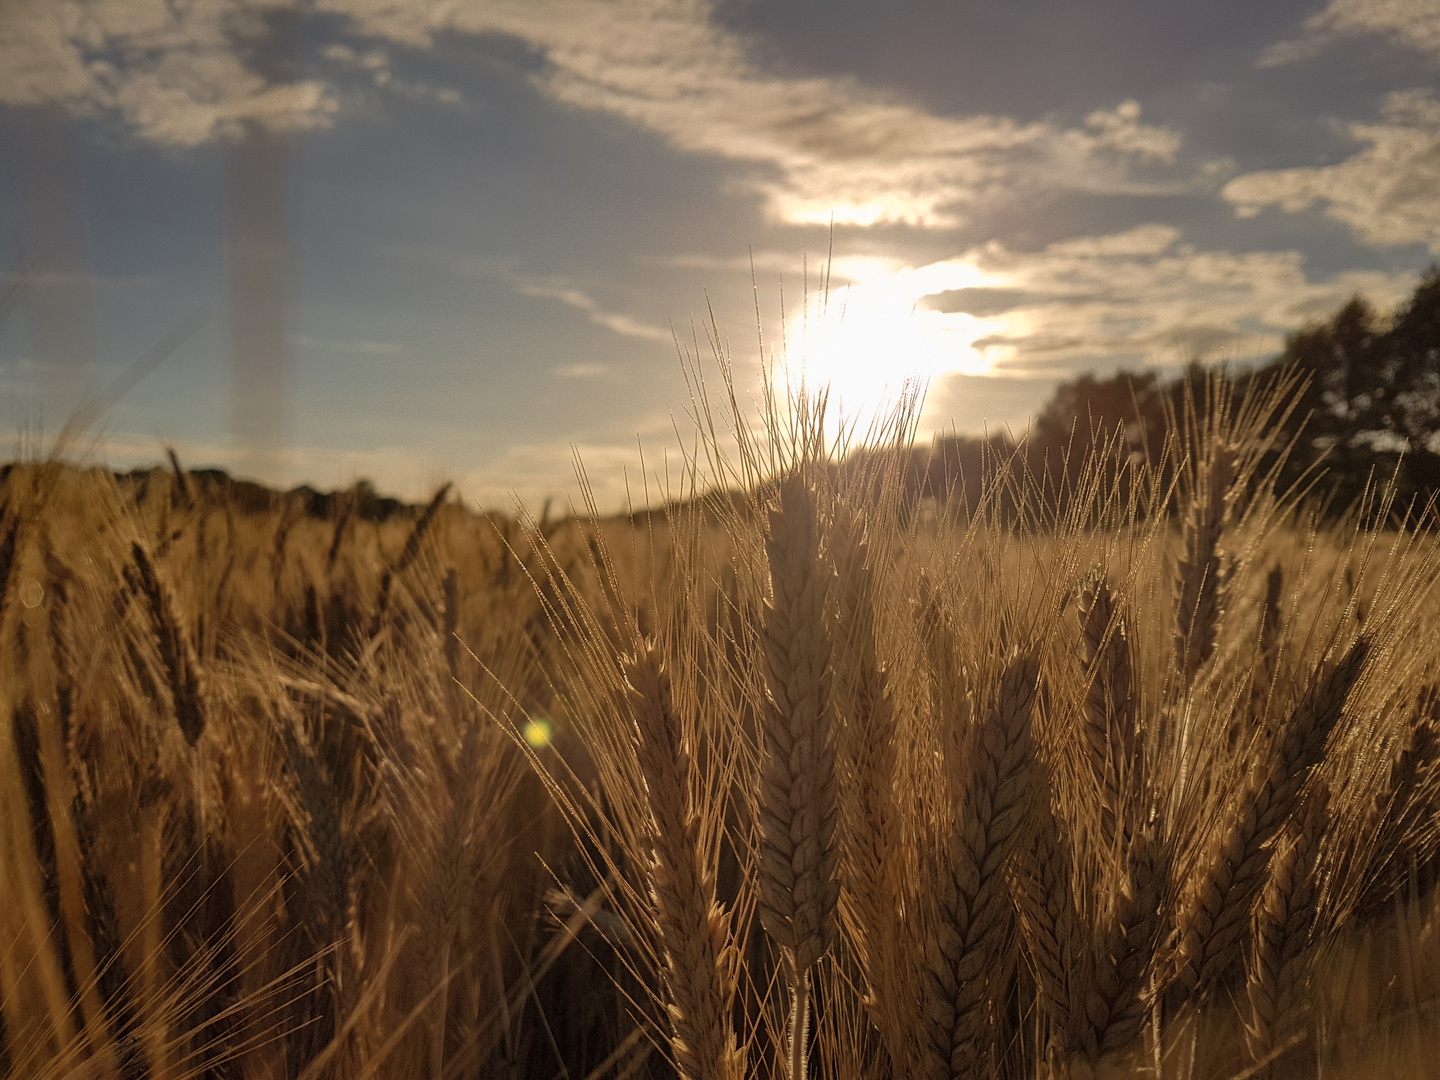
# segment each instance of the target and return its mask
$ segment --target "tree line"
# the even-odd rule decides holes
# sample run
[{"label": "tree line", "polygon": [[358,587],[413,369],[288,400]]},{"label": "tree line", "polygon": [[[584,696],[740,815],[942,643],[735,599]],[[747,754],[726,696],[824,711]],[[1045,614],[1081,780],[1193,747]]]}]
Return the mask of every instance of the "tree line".
[{"label": "tree line", "polygon": [[[1409,299],[1393,312],[1384,313],[1357,295],[1328,318],[1290,334],[1280,355],[1257,367],[1229,373],[1234,405],[1260,386],[1284,374],[1299,378],[1302,388],[1280,426],[1286,453],[1280,472],[1282,488],[1304,482],[1329,514],[1343,513],[1375,481],[1395,481],[1398,506],[1421,505],[1440,492],[1440,266],[1431,266]],[[1106,378],[1088,373],[1059,385],[1018,442],[1005,435],[944,437],[915,456],[917,495],[977,494],[986,456],[1021,460],[1042,484],[1058,492],[1076,480],[1089,451],[1100,443],[1119,453],[1156,460],[1171,428],[1190,410],[1204,410],[1211,404],[1202,387],[1213,369],[1194,361],[1176,374],[1120,371]]]}]

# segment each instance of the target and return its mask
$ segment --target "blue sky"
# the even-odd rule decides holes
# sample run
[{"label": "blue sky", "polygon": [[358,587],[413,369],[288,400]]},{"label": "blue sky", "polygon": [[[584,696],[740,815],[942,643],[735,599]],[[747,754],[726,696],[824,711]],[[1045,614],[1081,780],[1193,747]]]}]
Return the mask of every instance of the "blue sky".
[{"label": "blue sky", "polygon": [[[192,466],[217,465],[274,482],[342,486],[361,476],[409,497],[451,478],[469,499],[491,506],[574,496],[577,451],[603,504],[614,507],[638,477],[640,446],[653,472],[691,428],[680,348],[709,352],[706,329],[718,325],[742,390],[758,390],[762,363],[784,358],[856,416],[913,377],[929,385],[920,432],[1022,428],[1058,381],[1084,370],[1173,366],[1195,356],[1243,362],[1274,355],[1288,332],[1361,292],[1383,308],[1402,300],[1440,248],[1440,0],[942,3],[757,0],[6,0],[0,14],[0,422],[26,448],[193,318],[204,325],[109,408],[83,447],[90,458],[127,466],[159,460],[169,444]],[[245,334],[236,254],[268,235],[256,222],[284,223],[271,255],[269,382]],[[257,217],[235,208],[246,179],[269,199]]]}]

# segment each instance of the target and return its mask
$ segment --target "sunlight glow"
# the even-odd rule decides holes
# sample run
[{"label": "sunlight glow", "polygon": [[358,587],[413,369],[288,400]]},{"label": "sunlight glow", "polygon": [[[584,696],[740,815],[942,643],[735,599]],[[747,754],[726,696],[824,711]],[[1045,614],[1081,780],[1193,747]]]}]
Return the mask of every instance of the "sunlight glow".
[{"label": "sunlight glow", "polygon": [[783,378],[793,393],[803,385],[811,393],[828,386],[830,418],[861,430],[892,407],[908,384],[924,386],[947,374],[988,375],[995,357],[975,343],[1006,328],[1007,318],[981,318],[965,313],[944,313],[925,305],[925,297],[950,290],[1003,284],[970,264],[952,260],[916,268],[879,257],[837,258],[832,265],[828,297],[823,288],[808,288],[798,334],[793,316],[789,317]]}]

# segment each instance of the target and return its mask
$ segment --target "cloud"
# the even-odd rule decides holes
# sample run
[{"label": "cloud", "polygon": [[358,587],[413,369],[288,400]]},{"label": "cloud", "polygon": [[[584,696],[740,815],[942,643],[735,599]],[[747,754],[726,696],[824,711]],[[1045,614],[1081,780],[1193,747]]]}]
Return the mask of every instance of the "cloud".
[{"label": "cloud", "polygon": [[531,279],[521,278],[516,287],[521,294],[534,297],[554,299],[585,313],[591,322],[624,336],[669,343],[674,342],[673,334],[669,330],[647,324],[628,315],[604,310],[593,297],[579,289],[554,279]]},{"label": "cloud", "polygon": [[295,131],[327,126],[339,106],[330,87],[319,79],[275,80],[261,75],[241,54],[266,50],[265,16],[275,10],[233,0],[197,0],[180,6],[161,0],[8,0],[0,26],[0,104],[15,106],[57,104],[85,113],[116,112],[143,139],[162,144],[193,146],[233,133],[246,121],[274,130]]},{"label": "cloud", "polygon": [[[232,136],[246,123],[277,131],[303,131],[331,126],[341,107],[343,81],[358,78],[389,93],[451,105],[464,103],[457,90],[395,76],[390,54],[383,48],[356,49],[340,41],[319,47],[320,73],[309,78],[276,79],[272,69],[289,64],[308,35],[275,30],[277,18],[301,10],[294,0],[190,0],[180,5],[166,0],[6,0],[0,22],[0,106],[60,105],[83,115],[116,114],[139,138],[159,144],[188,147]],[[397,33],[387,39],[396,45],[414,44],[413,35]]]},{"label": "cloud", "polygon": [[[924,226],[953,226],[974,209],[1027,188],[1071,188],[1094,191],[1160,190],[1135,178],[1132,165],[1170,163],[1180,143],[1175,133],[1139,122],[1139,104],[1127,101],[1111,112],[1097,112],[1079,129],[996,116],[943,117],[849,79],[779,76],[758,69],[747,56],[744,41],[710,22],[708,5],[698,0],[634,0],[604,4],[494,0],[483,5],[428,9],[434,17],[424,30],[507,34],[542,49],[548,65],[535,77],[543,92],[564,105],[616,115],[657,134],[681,151],[711,155],[755,166],[739,183],[761,193],[771,219],[794,224],[850,223],[902,222]],[[321,0],[339,10],[348,8],[367,33],[377,33],[396,16],[393,7],[374,17],[354,9],[353,0]]]},{"label": "cloud", "polygon": [[[1032,388],[1088,370],[1149,365],[1171,366],[1194,358],[1240,362],[1267,359],[1282,350],[1286,334],[1329,315],[1358,291],[1383,308],[1400,303],[1416,283],[1413,273],[1354,272],[1313,280],[1299,251],[1234,252],[1199,248],[1171,224],[1149,223],[1112,233],[1073,237],[1025,252],[992,241],[925,265],[898,256],[836,255],[828,298],[812,288],[802,309],[791,289],[788,333],[779,332],[772,313],[767,342],[813,383],[826,382],[842,399],[862,403],[885,400],[908,377],[935,387],[952,383],[957,373],[978,380],[1028,381]],[[981,418],[968,412],[973,394],[954,399],[958,413],[942,415],[944,396],[927,405],[923,428],[944,428],[952,418],[970,428]],[[800,253],[772,249],[758,254],[793,282],[801,264]],[[701,261],[687,256],[683,261],[748,274],[744,260]],[[721,311],[721,323],[734,325],[744,312]],[[819,279],[819,268],[811,264],[811,282]]]},{"label": "cloud", "polygon": [[515,270],[509,262],[466,253],[458,253],[415,245],[382,245],[377,250],[383,254],[440,268],[444,272],[465,277],[486,277],[499,279],[524,296],[558,301],[585,314],[591,323],[623,336],[673,345],[674,335],[669,328],[653,325],[631,315],[606,308],[590,294],[568,279],[560,276],[534,275]]},{"label": "cloud", "polygon": [[1427,245],[1431,253],[1440,254],[1440,136],[1440,101],[1430,89],[1411,89],[1387,96],[1380,123],[1350,125],[1349,132],[1354,140],[1370,146],[1337,165],[1262,171],[1236,177],[1222,191],[1241,216],[1252,216],[1272,205],[1292,214],[1321,204],[1328,216],[1349,225],[1364,243],[1375,246]]},{"label": "cloud", "polygon": [[947,314],[961,313],[981,318],[993,317],[1041,303],[1046,299],[1044,295],[1021,289],[972,286],[931,294],[923,299],[925,308]]},{"label": "cloud", "polygon": [[547,0],[318,0],[305,11],[338,18],[346,33],[368,41],[362,49],[335,40],[319,48],[326,77],[271,84],[248,58],[263,37],[263,14],[293,8],[293,0],[196,0],[179,6],[164,0],[12,0],[0,31],[0,104],[59,102],[80,110],[118,112],[143,139],[190,146],[225,135],[243,120],[294,130],[328,125],[339,107],[338,75],[347,74],[410,96],[457,103],[457,93],[396,78],[386,46],[424,50],[441,34],[504,35],[522,40],[544,54],[546,63],[534,78],[542,93],[563,106],[613,115],[658,135],[679,151],[716,156],[746,166],[736,183],[760,193],[771,219],[793,224],[902,222],[924,226],[953,226],[989,204],[1039,190],[1066,189],[1111,193],[1185,190],[1190,178],[1145,174],[1173,166],[1181,140],[1173,130],[1142,123],[1136,101],[1093,112],[1080,127],[999,116],[943,116],[845,78],[789,77],[761,70],[749,57],[745,41],[714,23],[707,0]]},{"label": "cloud", "polygon": [[1112,111],[1096,110],[1086,118],[1086,127],[1095,132],[1099,146],[1121,153],[1168,163],[1173,161],[1181,145],[1180,135],[1172,130],[1139,124],[1141,105],[1132,99],[1123,102]]},{"label": "cloud", "polygon": [[1273,45],[1261,55],[1260,66],[1277,66],[1311,58],[1320,54],[1340,38],[1373,35],[1382,36],[1397,44],[1419,51],[1440,55],[1440,0],[1331,0],[1325,9],[1307,20],[1299,38]]},{"label": "cloud", "polygon": [[1398,303],[1414,285],[1414,275],[1351,272],[1321,283],[1307,279],[1299,252],[1233,252],[1196,250],[1172,227],[1152,224],[1106,236],[1079,238],[1052,244],[1039,252],[1014,252],[993,242],[923,271],[934,280],[942,280],[944,265],[963,268],[973,280],[977,273],[991,284],[940,290],[923,297],[921,306],[969,323],[974,344],[996,375],[1032,377],[1147,363],[1174,364],[1198,355],[1239,360],[1271,356],[1282,348],[1284,335],[1334,310],[1357,291],[1382,306]]},{"label": "cloud", "polygon": [[441,87],[425,82],[397,77],[394,72],[391,56],[384,49],[369,49],[361,52],[343,43],[335,42],[322,47],[319,55],[341,70],[359,74],[367,79],[374,86],[413,100],[430,100],[449,105],[463,105],[463,96],[453,88]]}]

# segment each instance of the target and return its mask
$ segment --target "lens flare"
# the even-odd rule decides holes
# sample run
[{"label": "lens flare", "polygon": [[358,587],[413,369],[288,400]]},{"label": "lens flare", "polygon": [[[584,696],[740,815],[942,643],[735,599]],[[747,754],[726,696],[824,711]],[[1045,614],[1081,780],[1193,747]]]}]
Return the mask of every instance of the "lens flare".
[{"label": "lens flare", "polygon": [[522,730],[523,737],[529,746],[537,750],[544,749],[551,744],[553,729],[549,720],[543,717],[531,717]]}]

